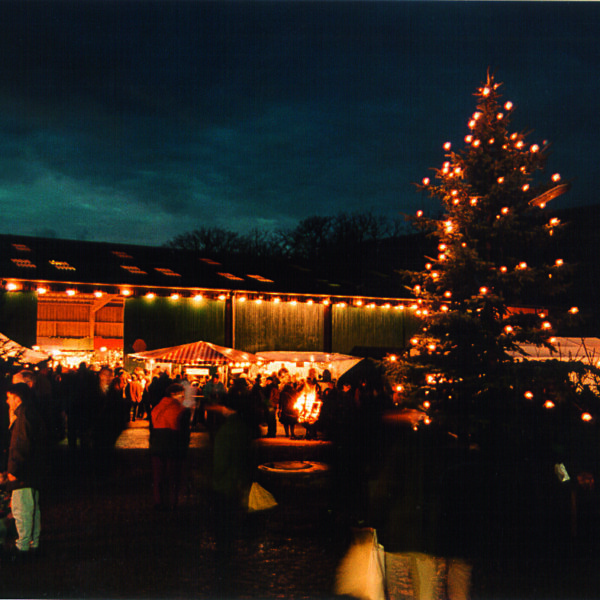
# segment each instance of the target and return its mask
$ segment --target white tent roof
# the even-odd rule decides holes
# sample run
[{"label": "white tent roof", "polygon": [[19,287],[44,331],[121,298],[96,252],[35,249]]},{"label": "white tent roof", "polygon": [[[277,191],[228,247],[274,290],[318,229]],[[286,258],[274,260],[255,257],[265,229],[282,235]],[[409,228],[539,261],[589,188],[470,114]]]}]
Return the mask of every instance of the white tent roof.
[{"label": "white tent roof", "polygon": [[17,343],[6,336],[0,333],[0,356],[11,358],[18,358],[18,362],[22,364],[28,363],[35,364],[48,360],[50,356],[42,352],[32,350]]},{"label": "white tent roof", "polygon": [[363,359],[343,354],[318,352],[300,351],[267,351],[265,352],[257,352],[256,356],[266,362],[275,363],[314,363],[316,367],[322,369],[327,369],[331,372],[332,378],[337,379],[356,364]]},{"label": "white tent roof", "polygon": [[532,344],[524,344],[520,345],[521,349],[527,354],[524,356],[514,352],[512,356],[524,358],[526,360],[562,360],[567,361],[576,360],[584,362],[597,363],[600,359],[600,339],[589,337],[583,338],[559,337],[554,344],[556,351],[552,352],[546,347],[539,347]]}]

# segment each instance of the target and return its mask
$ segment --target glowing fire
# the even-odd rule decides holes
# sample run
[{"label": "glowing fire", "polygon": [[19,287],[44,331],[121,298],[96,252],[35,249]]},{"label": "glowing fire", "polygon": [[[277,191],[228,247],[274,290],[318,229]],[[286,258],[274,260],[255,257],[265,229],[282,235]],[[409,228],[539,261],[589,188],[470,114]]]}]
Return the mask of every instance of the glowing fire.
[{"label": "glowing fire", "polygon": [[316,389],[306,389],[305,387],[297,398],[294,407],[298,412],[298,423],[305,423],[314,424],[317,420],[319,416],[322,404],[321,400],[316,397]]}]

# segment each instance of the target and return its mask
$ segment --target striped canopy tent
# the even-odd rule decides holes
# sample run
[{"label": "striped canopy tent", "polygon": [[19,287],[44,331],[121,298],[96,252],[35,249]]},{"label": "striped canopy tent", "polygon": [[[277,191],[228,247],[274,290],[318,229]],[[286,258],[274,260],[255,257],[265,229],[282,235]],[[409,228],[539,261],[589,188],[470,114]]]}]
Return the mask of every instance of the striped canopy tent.
[{"label": "striped canopy tent", "polygon": [[130,354],[128,357],[146,361],[151,360],[163,363],[170,363],[189,366],[206,365],[230,365],[238,363],[255,363],[259,361],[258,357],[250,353],[230,348],[223,347],[209,342],[199,341],[192,343],[160,349],[141,352]]}]

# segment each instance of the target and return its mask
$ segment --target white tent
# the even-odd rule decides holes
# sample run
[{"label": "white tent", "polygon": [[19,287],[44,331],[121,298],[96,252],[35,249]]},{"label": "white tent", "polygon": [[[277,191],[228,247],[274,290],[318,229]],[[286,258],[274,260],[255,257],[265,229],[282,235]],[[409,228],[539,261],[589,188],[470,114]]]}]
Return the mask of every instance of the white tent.
[{"label": "white tent", "polygon": [[531,344],[521,344],[520,347],[525,354],[524,356],[517,352],[511,353],[517,358],[522,358],[526,360],[557,360],[570,361],[574,360],[596,365],[600,360],[600,339],[591,337],[582,338],[568,337],[558,337],[554,343],[556,351],[552,352],[548,348]]},{"label": "white tent", "polygon": [[50,356],[42,352],[36,351],[20,345],[6,336],[0,333],[0,357],[16,359],[17,362],[23,364],[37,364],[49,360]]},{"label": "white tent", "polygon": [[316,368],[320,374],[326,369],[330,371],[333,379],[337,380],[340,376],[351,368],[363,359],[343,354],[318,352],[298,351],[268,351],[264,352],[257,352],[256,356],[264,362],[268,364],[268,369],[275,371],[284,366],[292,373],[312,367]]}]

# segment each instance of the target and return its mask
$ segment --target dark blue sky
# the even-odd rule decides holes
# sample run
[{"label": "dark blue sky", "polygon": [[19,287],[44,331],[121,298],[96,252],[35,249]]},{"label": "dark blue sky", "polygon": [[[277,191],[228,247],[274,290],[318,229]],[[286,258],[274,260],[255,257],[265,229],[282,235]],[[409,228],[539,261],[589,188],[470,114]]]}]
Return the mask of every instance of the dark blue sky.
[{"label": "dark blue sky", "polygon": [[226,2],[118,0],[43,1],[5,0],[0,3],[0,207],[4,232],[157,245],[196,227],[214,225],[242,232],[255,228],[289,228],[307,216],[369,211],[391,217],[423,207],[423,199],[412,186],[443,162],[443,142],[461,146],[476,101],[473,94],[491,68],[503,85],[504,98],[515,103],[513,127],[532,131],[530,142],[552,141],[553,152],[547,169],[573,181],[573,189],[554,205],[596,203],[600,80],[600,4],[593,2],[380,2],[310,1]]}]

